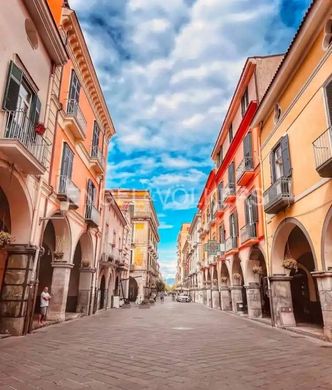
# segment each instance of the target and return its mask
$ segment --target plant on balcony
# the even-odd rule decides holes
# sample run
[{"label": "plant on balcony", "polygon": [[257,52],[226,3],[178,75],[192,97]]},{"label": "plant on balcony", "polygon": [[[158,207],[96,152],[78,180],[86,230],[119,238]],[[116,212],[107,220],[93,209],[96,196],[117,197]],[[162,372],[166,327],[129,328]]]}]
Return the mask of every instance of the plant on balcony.
[{"label": "plant on balcony", "polygon": [[254,265],[252,269],[253,273],[256,274],[260,275],[263,273],[263,269],[262,266],[256,265]]},{"label": "plant on balcony", "polygon": [[292,270],[297,270],[298,268],[298,264],[297,260],[291,257],[292,256],[288,257],[288,256],[283,259],[282,265],[285,269]]},{"label": "plant on balcony", "polygon": [[7,245],[11,244],[14,240],[13,236],[9,233],[4,231],[0,231],[0,249],[6,246]]},{"label": "plant on balcony", "polygon": [[35,126],[35,130],[36,134],[39,134],[37,135],[43,136],[46,130],[45,126],[43,125],[45,124],[39,123]]}]

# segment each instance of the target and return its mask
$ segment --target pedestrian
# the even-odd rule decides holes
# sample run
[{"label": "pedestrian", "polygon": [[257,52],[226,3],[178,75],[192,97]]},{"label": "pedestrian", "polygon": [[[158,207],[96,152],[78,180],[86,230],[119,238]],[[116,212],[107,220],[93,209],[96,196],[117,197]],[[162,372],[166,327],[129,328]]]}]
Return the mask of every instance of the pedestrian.
[{"label": "pedestrian", "polygon": [[164,301],[164,293],[162,292],[160,292],[160,298],[162,304]]},{"label": "pedestrian", "polygon": [[48,291],[48,287],[46,286],[45,286],[41,294],[40,299],[40,308],[39,321],[39,325],[45,325],[46,321],[48,308],[51,297],[51,296]]}]

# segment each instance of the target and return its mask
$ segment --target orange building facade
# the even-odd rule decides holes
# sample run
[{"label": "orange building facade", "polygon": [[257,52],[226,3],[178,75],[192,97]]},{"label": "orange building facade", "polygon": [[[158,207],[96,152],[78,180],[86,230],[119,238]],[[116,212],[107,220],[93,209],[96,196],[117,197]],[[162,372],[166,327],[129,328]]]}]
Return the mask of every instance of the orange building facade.
[{"label": "orange building facade", "polygon": [[264,229],[261,203],[259,135],[256,129],[251,129],[250,124],[261,99],[283,56],[276,56],[248,58],[242,73],[211,155],[216,166],[210,173],[199,203],[202,219],[200,237],[202,245],[201,276],[202,285],[198,287],[202,290],[203,303],[211,307],[243,312],[247,310],[249,317],[260,317],[264,314],[269,315],[269,300],[266,291],[266,270],[264,254]]}]

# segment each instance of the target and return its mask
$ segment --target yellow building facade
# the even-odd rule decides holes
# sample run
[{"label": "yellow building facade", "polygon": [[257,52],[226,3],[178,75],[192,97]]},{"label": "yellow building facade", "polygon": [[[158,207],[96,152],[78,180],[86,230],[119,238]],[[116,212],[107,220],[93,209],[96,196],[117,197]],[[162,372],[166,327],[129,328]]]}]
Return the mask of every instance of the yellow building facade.
[{"label": "yellow building facade", "polygon": [[324,334],[327,339],[332,339],[332,148],[332,136],[331,132],[332,116],[332,0],[318,0],[313,2],[262,101],[251,126],[260,129],[262,185],[262,197],[265,215],[265,255],[270,283],[272,303],[272,316],[275,324],[280,327],[311,325],[307,328],[324,329]]}]

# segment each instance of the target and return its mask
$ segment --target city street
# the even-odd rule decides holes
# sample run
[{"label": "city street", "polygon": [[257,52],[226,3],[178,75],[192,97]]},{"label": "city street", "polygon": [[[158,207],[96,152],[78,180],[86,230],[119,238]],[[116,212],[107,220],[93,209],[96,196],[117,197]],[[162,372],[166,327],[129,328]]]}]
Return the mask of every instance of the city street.
[{"label": "city street", "polygon": [[2,339],[0,343],[0,389],[48,389],[198,389],[302,389],[332,389],[331,379],[332,371],[332,345],[285,331],[273,329],[265,325],[244,319],[234,315],[212,310],[197,304],[174,303],[169,300],[162,304],[158,303],[149,309],[132,308],[103,312],[96,315],[42,329],[25,337]]}]

